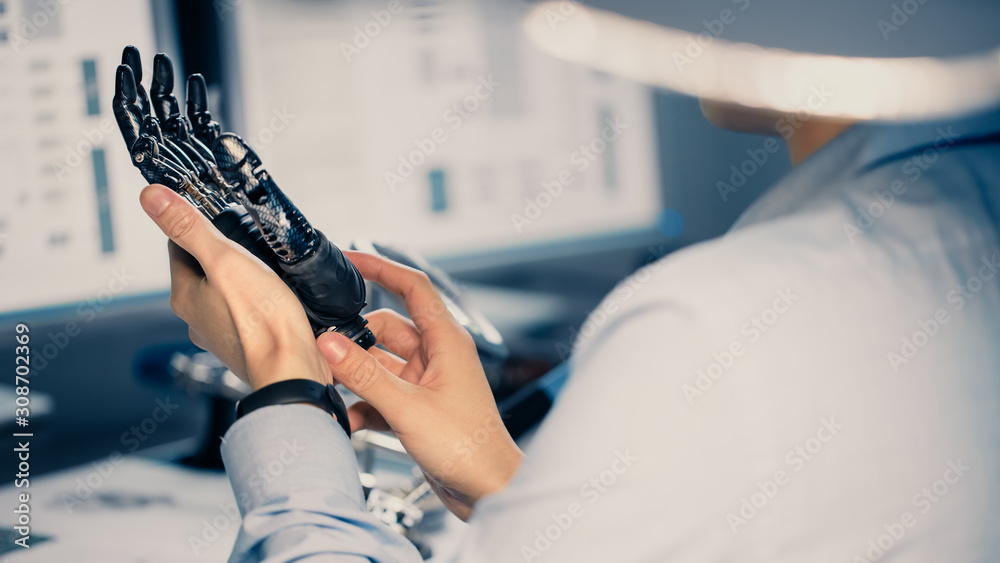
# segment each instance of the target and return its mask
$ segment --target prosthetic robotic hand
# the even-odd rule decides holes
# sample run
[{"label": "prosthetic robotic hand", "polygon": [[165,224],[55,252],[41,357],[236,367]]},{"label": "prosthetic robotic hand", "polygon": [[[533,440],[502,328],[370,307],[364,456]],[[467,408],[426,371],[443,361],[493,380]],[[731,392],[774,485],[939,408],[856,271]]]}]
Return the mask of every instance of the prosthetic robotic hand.
[{"label": "prosthetic robotic hand", "polygon": [[187,115],[181,114],[179,102],[173,93],[174,75],[172,63],[165,54],[157,54],[154,60],[152,81],[148,95],[142,84],[142,68],[138,49],[129,45],[123,52],[122,63],[117,69],[113,110],[133,163],[148,182],[162,184],[180,194],[207,216],[223,234],[244,247],[274,270],[294,291],[305,308],[315,334],[333,330],[341,333],[367,350],[376,341],[360,313],[365,305],[366,292],[363,278],[337,247],[313,227],[278,187],[254,151],[238,135],[221,132],[220,124],[213,120],[207,106],[207,91],[204,78],[196,73],[187,80]]}]

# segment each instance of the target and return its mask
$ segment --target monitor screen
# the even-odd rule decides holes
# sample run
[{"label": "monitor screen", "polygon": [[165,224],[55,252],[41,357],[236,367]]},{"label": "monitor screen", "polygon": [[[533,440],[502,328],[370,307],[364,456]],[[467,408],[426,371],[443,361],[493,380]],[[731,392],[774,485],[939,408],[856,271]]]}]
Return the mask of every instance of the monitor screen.
[{"label": "monitor screen", "polygon": [[168,277],[164,237],[143,213],[138,203],[139,190],[145,183],[132,165],[111,111],[115,72],[124,44],[134,44],[151,60],[156,48],[151,2],[104,0],[61,2],[30,0],[0,0],[0,172],[0,288],[0,313],[61,304],[79,304],[80,314],[105,304],[113,297],[166,289]]},{"label": "monitor screen", "polygon": [[[652,92],[646,87],[556,60],[535,49],[523,35],[521,22],[528,4],[509,0],[482,0],[313,2],[296,0],[248,0],[241,4],[239,54],[245,82],[246,132],[276,180],[313,223],[338,242],[357,237],[408,245],[434,258],[480,254],[651,228],[661,207]],[[552,26],[573,14],[553,14]]]},{"label": "monitor screen", "polygon": [[[497,250],[515,256],[531,248],[632,231],[651,231],[661,205],[652,93],[642,86],[553,59],[530,45],[520,29],[527,5],[513,0],[486,0],[319,2],[300,0],[219,0],[215,16],[236,31],[224,46],[236,87],[225,108],[243,122],[222,125],[246,136],[278,183],[316,226],[341,245],[358,238],[411,247],[432,258],[487,257]],[[147,88],[153,53],[163,46],[155,34],[163,7],[148,1],[41,2],[37,0],[0,0],[0,168],[5,174],[0,197],[0,313],[57,305],[76,307],[82,315],[120,296],[165,291],[169,284],[164,237],[138,206],[138,193],[145,182],[130,162],[111,112],[114,76],[124,45],[135,44],[143,55]]]}]

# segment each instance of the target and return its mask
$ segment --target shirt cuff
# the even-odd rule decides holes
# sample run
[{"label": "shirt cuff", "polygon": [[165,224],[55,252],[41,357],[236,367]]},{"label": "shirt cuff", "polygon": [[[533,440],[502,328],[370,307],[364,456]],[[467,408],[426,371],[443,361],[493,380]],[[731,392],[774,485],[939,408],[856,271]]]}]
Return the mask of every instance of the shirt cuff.
[{"label": "shirt cuff", "polygon": [[221,453],[242,516],[263,505],[283,502],[296,493],[315,491],[336,492],[343,508],[353,507],[364,512],[365,504],[358,471],[357,460],[349,439],[334,417],[321,409],[309,405],[291,404],[264,407],[251,412],[235,422],[223,437]]}]

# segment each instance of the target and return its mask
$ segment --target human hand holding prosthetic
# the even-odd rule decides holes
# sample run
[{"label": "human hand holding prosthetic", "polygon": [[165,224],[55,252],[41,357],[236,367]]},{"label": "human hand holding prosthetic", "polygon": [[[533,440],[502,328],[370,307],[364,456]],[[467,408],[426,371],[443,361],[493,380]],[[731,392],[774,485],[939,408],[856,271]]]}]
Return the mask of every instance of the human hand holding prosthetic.
[{"label": "human hand holding prosthetic", "polygon": [[221,128],[208,111],[206,83],[200,75],[192,75],[187,82],[187,115],[181,113],[180,104],[174,94],[174,68],[165,54],[154,57],[153,76],[148,96],[141,83],[142,67],[138,51],[130,46],[123,51],[122,64],[117,69],[113,110],[133,163],[150,183],[162,184],[174,191],[205,215],[219,232],[246,248],[288,284],[301,303],[315,334],[328,330],[341,332],[366,349],[375,341],[360,313],[365,305],[365,287],[362,277],[335,245],[311,225],[280,189],[255,152],[237,135],[220,132]]},{"label": "human hand holding prosthetic", "polygon": [[[425,274],[384,259],[360,253],[342,253],[314,229],[277,186],[251,148],[235,135],[223,133],[207,111],[204,81],[197,75],[189,79],[186,117],[173,93],[173,71],[167,56],[157,54],[149,96],[141,85],[141,66],[136,49],[127,47],[116,76],[115,115],[135,165],[151,185],[140,196],[144,209],[171,240],[171,303],[176,313],[189,324],[193,342],[214,354],[255,390],[284,379],[307,378],[326,384],[332,376],[365,400],[349,409],[350,427],[392,430],[424,471],[432,487],[452,512],[465,520],[481,497],[505,486],[523,457],[504,427],[469,333],[458,324]],[[413,322],[388,311],[376,311],[366,320],[359,315],[365,299],[362,275],[403,297]],[[365,350],[376,341],[389,350]],[[318,348],[313,335],[321,334]]]},{"label": "human hand holding prosthetic", "polygon": [[389,310],[378,310],[367,316],[379,344],[389,351],[376,348],[364,351],[337,333],[322,334],[317,341],[329,362],[333,377],[364,400],[347,409],[352,429],[392,430],[423,471],[432,487],[449,509],[463,520],[471,515],[474,504],[482,497],[503,488],[514,474],[523,456],[502,423],[472,338],[450,313],[433,285],[425,274],[380,257],[354,252],[345,252],[365,278],[402,297],[412,321]]},{"label": "human hand holding prosthetic", "polygon": [[175,193],[163,186],[153,185],[144,189],[139,197],[142,207],[170,240],[171,304],[176,314],[188,324],[192,342],[213,354],[254,390],[288,379],[310,379],[325,385],[331,382],[330,370],[317,347],[303,308],[287,285],[272,271],[243,248],[221,235],[206,218]]}]

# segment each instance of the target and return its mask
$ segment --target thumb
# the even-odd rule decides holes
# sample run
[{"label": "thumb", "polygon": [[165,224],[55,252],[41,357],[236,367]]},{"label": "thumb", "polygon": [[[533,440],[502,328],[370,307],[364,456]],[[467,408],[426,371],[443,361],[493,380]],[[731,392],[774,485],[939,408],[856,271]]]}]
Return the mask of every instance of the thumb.
[{"label": "thumb", "polygon": [[164,234],[197,259],[202,268],[206,268],[215,261],[214,258],[228,247],[222,234],[218,232],[202,214],[179,195],[162,185],[154,184],[143,189],[140,195],[140,203],[147,214],[154,221]]},{"label": "thumb", "polygon": [[401,404],[410,393],[412,385],[401,380],[391,373],[370,354],[341,334],[334,332],[327,332],[318,337],[318,344],[330,367],[334,378],[381,413],[397,412],[396,405]]}]

